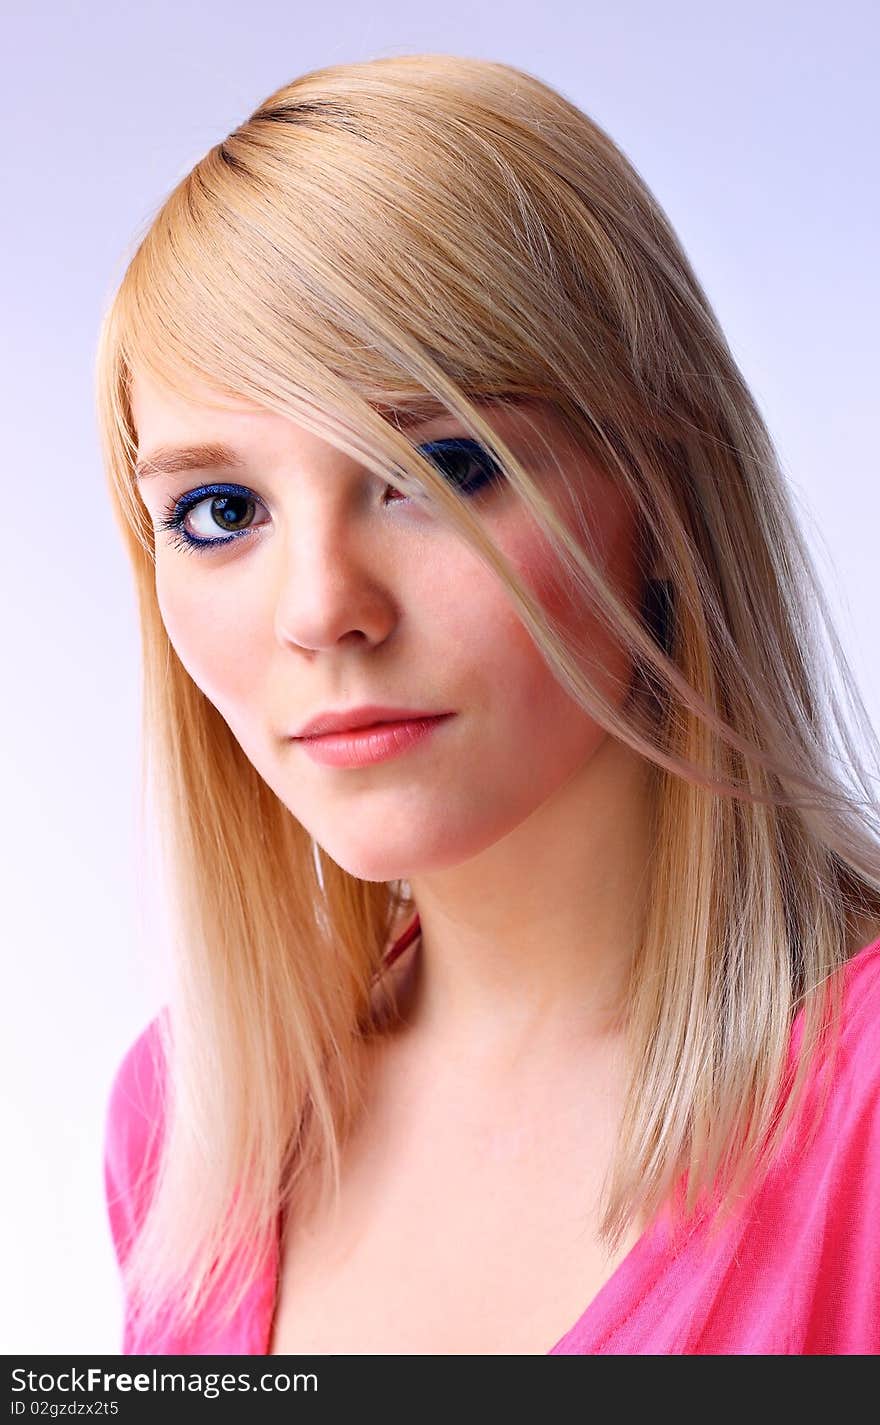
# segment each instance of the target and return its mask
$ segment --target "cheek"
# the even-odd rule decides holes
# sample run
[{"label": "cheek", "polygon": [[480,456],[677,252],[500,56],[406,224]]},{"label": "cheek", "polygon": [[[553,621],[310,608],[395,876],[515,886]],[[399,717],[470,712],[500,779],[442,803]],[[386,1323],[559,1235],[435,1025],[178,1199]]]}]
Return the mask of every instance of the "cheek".
[{"label": "cheek", "polygon": [[257,661],[261,638],[258,619],[250,617],[247,603],[228,581],[218,578],[212,582],[210,598],[205,598],[204,577],[191,577],[185,569],[168,570],[159,560],[156,578],[157,601],[168,636],[180,661],[195,683],[227,720],[240,717],[241,709],[258,698]]},{"label": "cheek", "polygon": [[[598,614],[584,611],[584,598],[574,580],[559,565],[559,561],[542,533],[532,528],[513,529],[503,540],[504,550],[566,642],[588,679],[598,685],[602,694],[618,705],[623,701],[632,675],[632,662],[627,653],[606,629]],[[603,572],[630,607],[635,607],[640,579],[632,527],[621,508],[609,503],[592,532]],[[533,666],[536,686],[551,699],[554,711],[563,705],[583,725],[596,726],[559,683],[519,619],[508,606],[507,641],[512,653]]]}]

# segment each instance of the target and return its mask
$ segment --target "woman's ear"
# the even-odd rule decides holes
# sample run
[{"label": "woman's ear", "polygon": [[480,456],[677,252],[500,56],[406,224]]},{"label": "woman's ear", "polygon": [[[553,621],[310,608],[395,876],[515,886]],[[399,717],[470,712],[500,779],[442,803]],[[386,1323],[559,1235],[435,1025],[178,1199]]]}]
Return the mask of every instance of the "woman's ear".
[{"label": "woman's ear", "polygon": [[667,655],[671,655],[673,643],[674,621],[674,601],[672,581],[667,577],[658,575],[647,580],[645,585],[642,609],[643,618],[654,638]]}]

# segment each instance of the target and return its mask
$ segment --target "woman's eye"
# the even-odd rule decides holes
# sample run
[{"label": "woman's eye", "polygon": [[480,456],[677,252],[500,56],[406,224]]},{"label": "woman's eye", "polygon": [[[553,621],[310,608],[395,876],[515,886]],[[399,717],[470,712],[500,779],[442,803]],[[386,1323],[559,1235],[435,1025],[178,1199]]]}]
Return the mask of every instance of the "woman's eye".
[{"label": "woman's eye", "polygon": [[229,544],[232,540],[248,533],[254,526],[254,510],[263,505],[250,491],[243,488],[217,487],[213,486],[190,492],[167,506],[164,517],[159,519],[157,527],[167,532],[171,543],[176,547],[186,551],[207,549]]},{"label": "woman's eye", "polygon": [[[190,492],[169,503],[157,524],[175,547],[185,551],[201,551],[218,548],[246,536],[255,528],[255,511],[266,506],[245,487],[207,486]],[[453,438],[429,443],[418,447],[438,468],[443,475],[464,495],[475,496],[499,483],[502,478],[500,468],[486,449],[474,440]],[[391,486],[387,486],[398,500],[410,498]]]},{"label": "woman's eye", "polygon": [[501,468],[490,454],[479,442],[469,439],[454,438],[432,442],[419,448],[461,493],[472,496],[500,483],[502,476]]}]

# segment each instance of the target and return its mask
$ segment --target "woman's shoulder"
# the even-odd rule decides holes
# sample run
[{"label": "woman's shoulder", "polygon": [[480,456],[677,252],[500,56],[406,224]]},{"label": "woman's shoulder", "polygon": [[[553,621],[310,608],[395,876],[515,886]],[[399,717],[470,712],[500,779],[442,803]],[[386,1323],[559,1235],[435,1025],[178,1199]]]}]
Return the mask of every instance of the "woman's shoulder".
[{"label": "woman's shoulder", "polygon": [[842,1037],[844,1052],[858,1080],[866,1084],[870,1082],[875,1096],[880,1094],[880,1035],[877,1030],[880,1023],[880,937],[865,946],[847,962],[844,968],[845,980]]},{"label": "woman's shoulder", "polygon": [[107,1126],[112,1132],[114,1142],[136,1147],[145,1128],[154,1123],[164,1106],[165,1079],[165,1059],[163,1041],[163,1021],[167,1012],[163,1008],[140,1032],[124,1054],[113,1077],[108,1101]]},{"label": "woman's shoulder", "polygon": [[[815,1191],[875,1194],[880,1176],[880,1036],[877,1029],[880,1018],[880,938],[856,951],[842,967],[841,1015],[829,1065],[824,1054],[816,1057],[808,1072],[803,1103],[789,1132],[790,1161],[803,1176],[808,1153],[816,1172]],[[803,1011],[798,1014],[792,1035],[790,1064],[803,1041]],[[822,1123],[815,1141],[810,1130],[816,1110]],[[831,1067],[830,1079],[824,1069]]]},{"label": "woman's shoulder", "polygon": [[147,1207],[157,1167],[164,1123],[166,1082],[163,1031],[167,1012],[164,1008],[141,1031],[122,1057],[113,1077],[106,1106],[104,1141],[104,1171],[107,1205],[111,1229],[120,1262],[124,1258]]},{"label": "woman's shoulder", "polygon": [[842,1058],[842,1064],[858,1071],[867,1070],[872,1063],[880,1077],[880,1037],[877,1033],[877,1026],[880,1021],[880,937],[866,943],[844,963],[841,972],[843,981],[839,1048]]},{"label": "woman's shoulder", "polygon": [[872,999],[880,993],[880,930],[877,937],[866,943],[844,964],[843,971],[846,982],[846,992],[850,1013],[856,1016],[865,1010],[865,995]]},{"label": "woman's shoulder", "polygon": [[[864,944],[844,963],[839,972],[842,981],[839,1032],[835,1042],[833,1082],[836,1094],[852,1106],[856,1098],[876,1099],[880,1108],[880,1035],[876,1032],[880,1018],[880,938]],[[804,1033],[804,1008],[797,1013],[792,1029],[789,1058],[791,1062],[800,1050]],[[816,1060],[810,1078],[814,1091],[818,1089],[820,1077]]]}]

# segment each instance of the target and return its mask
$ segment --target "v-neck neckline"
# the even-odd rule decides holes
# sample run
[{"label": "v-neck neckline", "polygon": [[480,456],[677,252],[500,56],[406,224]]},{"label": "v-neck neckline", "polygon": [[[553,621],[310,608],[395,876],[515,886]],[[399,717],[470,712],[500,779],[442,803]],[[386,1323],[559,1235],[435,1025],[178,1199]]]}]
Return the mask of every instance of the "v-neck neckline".
[{"label": "v-neck neckline", "polygon": [[[533,1353],[543,1355],[567,1354],[566,1348],[574,1340],[582,1341],[585,1334],[603,1334],[617,1314],[615,1309],[620,1300],[628,1295],[634,1282],[644,1277],[647,1291],[654,1275],[646,1276],[645,1269],[653,1256],[658,1260],[664,1260],[669,1245],[665,1221],[665,1209],[660,1214],[647,1226],[612,1273],[600,1287],[586,1307],[548,1350]],[[251,1328],[252,1354],[268,1355],[272,1344],[280,1283],[281,1259],[281,1217],[279,1213],[275,1242],[275,1254],[252,1295]]]},{"label": "v-neck neckline", "polygon": [[[593,1350],[613,1329],[620,1316],[621,1304],[626,1301],[628,1315],[639,1304],[632,1294],[635,1283],[642,1281],[639,1300],[653,1287],[657,1270],[646,1271],[653,1259],[655,1268],[667,1262],[672,1238],[669,1222],[669,1197],[584,1309],[547,1352],[535,1352],[542,1355],[593,1353],[584,1347],[589,1340]],[[254,1307],[251,1319],[254,1354],[268,1355],[272,1340],[280,1282],[282,1217],[278,1214],[275,1255],[252,1295]],[[417,917],[387,954],[383,962],[384,969],[416,938],[420,927]],[[789,1060],[796,1047],[805,1012],[802,1005],[793,1018],[789,1036]],[[880,949],[880,937],[863,946],[840,967],[847,975],[854,962],[867,953]],[[703,1212],[684,1232],[684,1240],[688,1241],[705,1227],[706,1216]],[[574,1344],[575,1352],[567,1350]]]},{"label": "v-neck neckline", "polygon": [[[598,1318],[607,1313],[606,1304],[620,1296],[632,1279],[636,1278],[655,1246],[658,1235],[662,1235],[662,1224],[656,1217],[642,1232],[608,1278],[603,1282],[586,1307],[548,1350],[534,1353],[551,1355],[565,1353],[565,1348],[573,1337],[580,1337],[590,1326],[594,1316]],[[276,1225],[275,1256],[259,1285],[258,1330],[263,1343],[259,1354],[268,1354],[274,1332],[282,1262],[282,1217],[280,1213]],[[373,980],[375,985],[382,975],[412,944],[421,933],[420,918],[418,913],[385,954]]]}]

